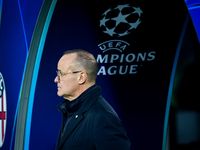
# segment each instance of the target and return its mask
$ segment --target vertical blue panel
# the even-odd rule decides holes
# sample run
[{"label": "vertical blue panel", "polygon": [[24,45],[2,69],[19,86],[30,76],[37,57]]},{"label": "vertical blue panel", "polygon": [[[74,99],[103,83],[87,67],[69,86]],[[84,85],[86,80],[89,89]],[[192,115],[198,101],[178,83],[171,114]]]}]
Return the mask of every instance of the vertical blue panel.
[{"label": "vertical blue panel", "polygon": [[[20,96],[21,83],[23,78],[24,68],[26,64],[26,60],[28,53],[28,43],[30,43],[35,23],[31,24],[24,24],[24,22],[36,22],[39,11],[43,0],[34,0],[31,5],[32,9],[26,9],[26,15],[25,17],[20,7],[25,3],[24,1],[19,2],[18,0],[15,1],[11,0],[1,1],[0,2],[1,13],[0,46],[0,53],[1,51],[0,60],[1,60],[0,71],[3,75],[5,79],[5,85],[7,88],[7,122],[5,140],[3,147],[1,148],[6,150],[13,149],[14,140],[15,134],[15,126],[18,109],[18,105],[19,101],[18,100]],[[26,3],[30,4],[30,0],[26,2]],[[27,36],[27,30],[29,33]]]},{"label": "vertical blue panel", "polygon": [[10,146],[11,142],[12,144],[12,139],[15,126],[15,115],[17,107],[20,90],[21,83],[27,54],[27,50],[23,32],[22,24],[21,23],[21,18],[17,1],[13,1],[5,0],[7,1],[3,1],[2,10],[1,22],[0,37],[0,53],[1,51],[0,60],[1,60],[0,71],[3,75],[7,92],[7,124],[6,128],[5,141],[3,146],[1,149],[9,150]]}]

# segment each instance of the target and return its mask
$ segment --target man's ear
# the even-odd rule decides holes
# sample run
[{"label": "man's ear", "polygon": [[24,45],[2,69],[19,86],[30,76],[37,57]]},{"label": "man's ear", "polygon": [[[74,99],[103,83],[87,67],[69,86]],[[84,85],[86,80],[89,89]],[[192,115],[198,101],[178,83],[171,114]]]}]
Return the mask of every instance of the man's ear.
[{"label": "man's ear", "polygon": [[78,81],[80,85],[85,83],[87,79],[87,75],[86,72],[82,71],[80,74],[79,79]]}]

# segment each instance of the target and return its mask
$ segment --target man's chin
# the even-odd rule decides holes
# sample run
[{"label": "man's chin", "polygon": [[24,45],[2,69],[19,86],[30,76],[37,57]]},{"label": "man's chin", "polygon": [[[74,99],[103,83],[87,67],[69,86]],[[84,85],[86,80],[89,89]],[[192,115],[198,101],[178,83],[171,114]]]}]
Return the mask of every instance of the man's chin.
[{"label": "man's chin", "polygon": [[63,97],[63,93],[62,95],[58,90],[57,94],[59,97]]},{"label": "man's chin", "polygon": [[67,99],[66,97],[68,97],[64,94],[60,93],[59,92],[58,90],[57,95],[60,97],[64,97],[62,98]]}]

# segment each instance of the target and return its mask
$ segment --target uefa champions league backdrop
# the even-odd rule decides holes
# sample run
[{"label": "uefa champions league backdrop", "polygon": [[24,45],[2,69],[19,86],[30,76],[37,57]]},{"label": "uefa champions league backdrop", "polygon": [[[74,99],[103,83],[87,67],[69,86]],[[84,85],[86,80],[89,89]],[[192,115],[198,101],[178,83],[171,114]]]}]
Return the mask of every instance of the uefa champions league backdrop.
[{"label": "uefa champions league backdrop", "polygon": [[114,108],[123,122],[129,138],[132,144],[131,149],[136,150],[143,150],[147,149],[156,150],[164,150],[167,145],[167,130],[172,92],[176,69],[179,59],[179,55],[186,49],[193,52],[199,51],[200,27],[198,19],[200,12],[200,1],[195,0],[178,2],[168,1],[116,0],[103,0],[99,1],[79,0],[70,1],[68,0],[0,0],[0,59],[1,63],[0,68],[0,149],[5,150],[54,150],[60,126],[62,119],[61,114],[56,107],[64,99],[57,96],[57,85],[53,82],[56,75],[57,63],[64,51],[74,49],[83,49],[93,53],[99,64],[97,84],[102,87],[102,95]]}]

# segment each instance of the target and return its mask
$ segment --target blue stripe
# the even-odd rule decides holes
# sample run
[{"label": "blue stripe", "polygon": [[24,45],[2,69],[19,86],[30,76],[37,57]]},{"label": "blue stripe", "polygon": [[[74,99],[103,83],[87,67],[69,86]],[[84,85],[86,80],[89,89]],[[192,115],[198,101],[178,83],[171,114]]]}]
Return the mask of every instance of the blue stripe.
[{"label": "blue stripe", "polygon": [[200,7],[200,6],[188,6],[188,10],[197,9],[199,9]]},{"label": "blue stripe", "polygon": [[190,3],[192,4],[187,4],[187,2],[185,1],[187,6],[189,10],[191,9],[195,9],[200,7],[200,2]]},{"label": "blue stripe", "polygon": [[166,144],[167,132],[168,124],[169,114],[171,101],[172,93],[173,86],[175,74],[177,65],[180,52],[184,36],[188,22],[189,18],[189,14],[187,14],[183,27],[180,37],[176,52],[173,65],[170,81],[169,85],[168,94],[166,107],[165,118],[164,122],[163,137],[162,150],[166,150]]},{"label": "blue stripe", "polygon": [[52,3],[49,11],[47,17],[42,34],[41,39],[39,45],[38,52],[36,58],[36,60],[34,68],[32,81],[31,85],[31,89],[29,99],[28,109],[27,116],[26,126],[25,135],[24,150],[29,150],[30,134],[31,126],[32,114],[34,98],[35,91],[37,79],[38,77],[39,68],[43,51],[45,41],[51,18],[55,7],[57,0],[54,0]]},{"label": "blue stripe", "polygon": [[23,17],[20,4],[19,0],[18,0],[18,4],[19,8],[20,16],[22,24],[23,31],[24,35],[24,37],[26,48],[26,55],[24,68],[22,76],[22,80],[21,82],[19,94],[17,103],[16,110],[14,118],[12,133],[11,137],[10,146],[10,150],[12,150],[14,137],[15,133],[16,124],[18,112],[19,106],[21,95],[21,93],[23,82],[25,71],[26,66],[27,62],[28,54],[28,46],[27,39],[26,35],[25,28],[23,20]]},{"label": "blue stripe", "polygon": [[19,0],[18,1],[19,11],[20,13],[22,25],[24,35],[25,43],[27,52],[28,54],[28,48],[29,50],[28,45],[26,34],[25,28],[23,20],[23,17],[20,4]]}]

